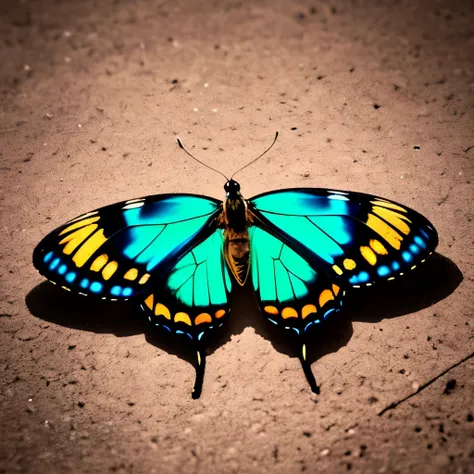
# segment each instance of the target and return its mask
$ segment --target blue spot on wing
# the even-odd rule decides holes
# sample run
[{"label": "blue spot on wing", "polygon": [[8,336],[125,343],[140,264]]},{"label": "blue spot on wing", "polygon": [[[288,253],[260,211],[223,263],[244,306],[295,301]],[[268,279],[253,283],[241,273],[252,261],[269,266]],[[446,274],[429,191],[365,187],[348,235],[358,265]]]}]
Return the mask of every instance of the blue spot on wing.
[{"label": "blue spot on wing", "polygon": [[76,273],[72,272],[69,272],[66,276],[65,278],[68,283],[73,283],[75,281],[76,277]]},{"label": "blue spot on wing", "polygon": [[92,282],[89,287],[90,291],[94,293],[98,293],[102,291],[103,285],[99,282]]},{"label": "blue spot on wing", "polygon": [[388,266],[384,265],[381,265],[377,270],[377,272],[380,277],[384,277],[389,275],[391,272]]}]

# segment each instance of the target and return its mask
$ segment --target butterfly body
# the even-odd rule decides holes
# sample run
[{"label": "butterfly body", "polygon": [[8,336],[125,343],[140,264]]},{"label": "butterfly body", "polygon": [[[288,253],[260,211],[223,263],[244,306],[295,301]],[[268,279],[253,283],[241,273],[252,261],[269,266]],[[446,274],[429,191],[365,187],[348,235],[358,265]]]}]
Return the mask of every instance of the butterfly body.
[{"label": "butterfly body", "polygon": [[306,357],[310,331],[341,310],[346,291],[372,285],[378,281],[395,279],[414,269],[433,252],[438,240],[436,231],[426,218],[406,207],[388,200],[367,194],[312,188],[301,188],[273,191],[248,199],[242,197],[239,184],[231,179],[225,184],[226,198],[224,203],[210,197],[187,194],[155,195],[114,204],[75,218],[46,236],[35,249],[33,259],[35,267],[51,281],[70,291],[111,300],[133,299],[139,304],[152,324],[166,332],[182,335],[197,350],[197,374],[193,397],[200,396],[204,371],[206,339],[225,323],[231,312],[231,294],[233,281],[242,286],[250,279],[260,308],[269,322],[288,330],[300,340],[299,357],[313,392],[319,391]]}]

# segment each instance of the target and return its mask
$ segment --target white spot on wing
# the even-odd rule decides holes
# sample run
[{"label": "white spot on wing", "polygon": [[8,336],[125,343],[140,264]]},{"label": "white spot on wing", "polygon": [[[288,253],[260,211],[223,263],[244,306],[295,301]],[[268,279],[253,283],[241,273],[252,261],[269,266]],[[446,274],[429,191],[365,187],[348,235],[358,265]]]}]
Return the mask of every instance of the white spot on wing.
[{"label": "white spot on wing", "polygon": [[330,195],[329,194],[328,199],[334,200],[345,201],[349,201],[349,198],[346,197],[341,195],[335,194],[337,195]]},{"label": "white spot on wing", "polygon": [[133,202],[135,203],[127,204],[121,208],[123,209],[133,209],[142,207],[144,204],[144,202]]}]

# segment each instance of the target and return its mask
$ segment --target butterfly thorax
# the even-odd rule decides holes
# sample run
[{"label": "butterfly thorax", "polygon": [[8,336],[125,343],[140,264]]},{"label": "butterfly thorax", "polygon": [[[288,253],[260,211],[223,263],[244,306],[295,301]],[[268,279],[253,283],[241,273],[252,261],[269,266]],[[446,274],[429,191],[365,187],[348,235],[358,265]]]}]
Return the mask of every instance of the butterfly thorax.
[{"label": "butterfly thorax", "polygon": [[248,227],[251,221],[249,212],[247,208],[247,204],[240,193],[240,185],[232,179],[226,183],[225,188],[227,192],[227,197],[223,207],[222,221],[225,227],[224,236],[225,243],[224,250],[226,260],[237,282],[243,287],[247,279],[249,271],[250,246],[249,241]]}]

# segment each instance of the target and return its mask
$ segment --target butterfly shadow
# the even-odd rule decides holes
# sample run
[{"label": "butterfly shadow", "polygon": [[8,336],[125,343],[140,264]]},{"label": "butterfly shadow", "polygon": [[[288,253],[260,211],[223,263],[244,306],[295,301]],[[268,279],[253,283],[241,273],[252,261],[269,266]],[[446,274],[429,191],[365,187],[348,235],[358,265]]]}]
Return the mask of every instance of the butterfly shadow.
[{"label": "butterfly shadow", "polygon": [[[147,342],[164,351],[180,358],[195,366],[196,362],[196,350],[184,337],[162,332],[153,327],[145,317],[137,302],[132,301],[118,302],[110,302],[91,297],[86,297],[65,291],[50,282],[43,282],[29,292],[25,300],[28,308],[32,315],[48,322],[70,328],[97,333],[109,333],[119,337],[125,337],[143,334]],[[207,353],[212,353],[216,346],[211,346],[207,349]]]},{"label": "butterfly shadow", "polygon": [[[350,341],[353,334],[353,322],[377,323],[384,319],[397,317],[416,312],[431,306],[453,293],[463,279],[462,273],[453,261],[435,252],[425,263],[402,278],[380,283],[370,287],[351,290],[345,297],[343,311],[315,328],[310,334],[307,342],[308,350],[307,357],[310,364],[327,354],[336,352]],[[277,351],[292,357],[298,357],[302,342],[291,333],[275,326],[263,318],[259,311],[250,287],[238,289],[233,298],[233,312],[235,317],[231,319],[231,333],[240,334],[248,326],[252,326],[258,334],[269,341]]]},{"label": "butterfly shadow", "polygon": [[[435,253],[424,265],[403,278],[371,287],[352,291],[347,296],[344,303],[345,309],[335,317],[331,318],[309,335],[307,359],[311,364],[327,354],[337,351],[348,343],[353,333],[352,321],[369,322],[375,323],[387,318],[402,316],[428,307],[445,298],[455,290],[462,280],[462,274],[452,260]],[[113,334],[120,338],[144,333],[146,341],[158,348],[182,359],[195,366],[196,362],[195,348],[180,337],[156,330],[147,320],[137,304],[131,301],[123,302],[108,302],[67,292],[48,282],[43,282],[28,293],[25,300],[28,308],[33,315],[45,321],[78,330]],[[251,285],[245,287],[234,290],[232,313],[229,323],[210,341],[206,351],[208,355],[230,340],[231,336],[242,333],[247,327],[253,327],[255,332],[270,342],[277,351],[296,358],[301,350],[300,342],[290,333],[269,323],[259,311]]]}]

